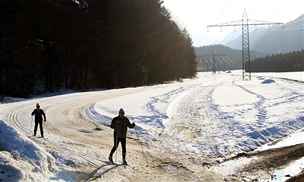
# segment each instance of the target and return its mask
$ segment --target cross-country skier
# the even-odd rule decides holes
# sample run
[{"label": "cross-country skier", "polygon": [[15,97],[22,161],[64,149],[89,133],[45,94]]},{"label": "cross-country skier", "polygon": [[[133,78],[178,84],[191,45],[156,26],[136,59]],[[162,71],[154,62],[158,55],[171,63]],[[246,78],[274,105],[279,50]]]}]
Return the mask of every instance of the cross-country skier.
[{"label": "cross-country skier", "polygon": [[119,111],[119,115],[112,120],[111,124],[111,128],[114,129],[114,145],[110,153],[109,158],[109,160],[112,164],[113,162],[113,155],[117,148],[119,144],[121,142],[122,150],[123,165],[127,165],[126,156],[126,141],[127,129],[130,128],[134,128],[135,126],[135,124],[133,123],[131,124],[128,118],[124,116],[125,113],[123,109],[120,109]]},{"label": "cross-country skier", "polygon": [[35,108],[31,115],[35,117],[34,135],[35,136],[36,136],[37,128],[39,124],[39,126],[42,139],[43,137],[44,139],[43,130],[43,119],[45,123],[46,121],[46,117],[45,113],[41,108],[40,110],[40,106],[38,102],[36,105],[36,110]]}]

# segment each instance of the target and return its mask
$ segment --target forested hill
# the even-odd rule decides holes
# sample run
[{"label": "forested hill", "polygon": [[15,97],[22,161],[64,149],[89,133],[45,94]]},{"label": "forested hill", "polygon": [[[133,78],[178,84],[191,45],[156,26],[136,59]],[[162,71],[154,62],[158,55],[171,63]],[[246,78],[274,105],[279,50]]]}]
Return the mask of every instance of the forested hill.
[{"label": "forested hill", "polygon": [[251,71],[256,72],[283,72],[300,71],[304,71],[304,50],[300,51],[297,51],[284,54],[279,54],[257,59],[251,64]]},{"label": "forested hill", "polygon": [[[198,47],[194,49],[199,60],[199,69],[205,71],[215,71],[230,70],[241,69],[242,65],[242,51],[240,50],[230,48],[223,45],[212,45],[208,46]],[[264,54],[253,51],[252,50],[251,54],[254,58],[266,56]],[[215,61],[215,63],[212,62]],[[215,55],[214,57],[212,56]]]},{"label": "forested hill", "polygon": [[84,90],[92,88],[114,88],[159,83],[166,81],[195,76],[196,72],[195,56],[190,37],[185,30],[181,30],[171,18],[169,13],[162,5],[162,0],[29,0],[1,0],[0,59],[0,95],[24,96],[62,89],[69,89]]}]

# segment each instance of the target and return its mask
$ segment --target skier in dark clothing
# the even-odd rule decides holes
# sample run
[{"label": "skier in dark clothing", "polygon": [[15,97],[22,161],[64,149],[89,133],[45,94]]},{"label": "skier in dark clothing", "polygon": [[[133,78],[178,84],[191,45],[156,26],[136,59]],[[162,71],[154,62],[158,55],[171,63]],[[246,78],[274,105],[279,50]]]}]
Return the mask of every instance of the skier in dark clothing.
[{"label": "skier in dark clothing", "polygon": [[127,165],[126,156],[126,141],[127,129],[130,128],[134,128],[135,126],[135,124],[133,123],[131,124],[128,118],[123,115],[125,114],[123,109],[120,109],[119,112],[119,116],[118,116],[114,118],[113,119],[111,123],[111,128],[114,129],[114,145],[110,153],[109,158],[109,160],[112,164],[113,162],[113,155],[117,148],[120,141],[122,148],[122,152],[123,164],[126,165]]},{"label": "skier in dark clothing", "polygon": [[39,108],[41,107],[40,106],[38,102],[36,105],[36,110],[35,108],[31,115],[35,117],[35,123],[34,132],[34,136],[36,136],[37,128],[39,124],[39,126],[42,139],[44,137],[43,132],[43,119],[45,123],[46,121],[46,116],[43,110]]}]

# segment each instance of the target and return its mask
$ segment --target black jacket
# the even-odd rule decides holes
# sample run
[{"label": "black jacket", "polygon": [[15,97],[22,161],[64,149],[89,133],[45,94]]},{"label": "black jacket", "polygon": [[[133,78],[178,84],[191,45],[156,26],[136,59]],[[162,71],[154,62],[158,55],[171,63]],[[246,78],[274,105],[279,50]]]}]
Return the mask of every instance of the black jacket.
[{"label": "black jacket", "polygon": [[115,137],[120,138],[126,138],[127,133],[127,129],[129,128],[133,128],[135,127],[135,123],[131,124],[128,118],[126,117],[122,117],[118,116],[114,118],[113,119],[111,123],[111,128],[115,129],[114,130],[114,133]]},{"label": "black jacket", "polygon": [[43,121],[43,119],[46,120],[46,116],[43,110],[41,109],[36,109],[31,113],[33,114],[30,114],[35,116],[35,121],[40,121],[38,122]]}]

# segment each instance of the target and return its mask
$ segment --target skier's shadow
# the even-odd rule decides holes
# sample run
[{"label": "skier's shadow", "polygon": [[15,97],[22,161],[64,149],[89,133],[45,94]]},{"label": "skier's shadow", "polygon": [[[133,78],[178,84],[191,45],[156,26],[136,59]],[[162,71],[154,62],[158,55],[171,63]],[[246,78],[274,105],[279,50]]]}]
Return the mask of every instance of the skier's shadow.
[{"label": "skier's shadow", "polygon": [[[87,179],[84,181],[93,181],[97,179],[102,177],[103,175],[120,166],[124,166],[121,164],[115,164],[114,162],[114,164],[108,161],[102,161],[102,162],[106,163],[102,165],[97,168],[89,174]],[[106,167],[109,166],[113,166],[108,168],[107,168]],[[98,172],[101,170],[103,171],[102,172]],[[107,169],[103,170],[102,170],[104,168],[105,168]],[[95,174],[99,173],[98,174],[98,175]]]}]

